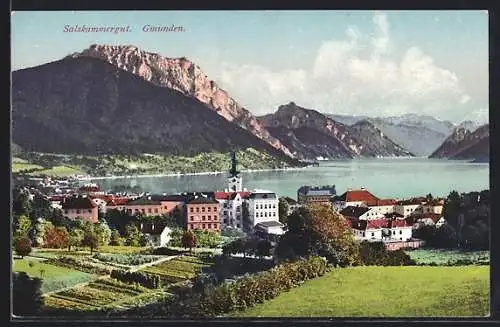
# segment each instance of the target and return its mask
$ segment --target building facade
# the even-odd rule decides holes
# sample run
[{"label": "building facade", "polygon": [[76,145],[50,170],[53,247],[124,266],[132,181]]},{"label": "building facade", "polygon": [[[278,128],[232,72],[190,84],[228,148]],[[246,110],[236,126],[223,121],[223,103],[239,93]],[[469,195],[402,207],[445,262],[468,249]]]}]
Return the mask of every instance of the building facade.
[{"label": "building facade", "polygon": [[354,190],[350,189],[341,195],[333,198],[332,203],[334,208],[338,211],[342,211],[345,207],[352,206],[367,206],[365,207],[373,206],[377,206],[379,199],[367,190],[364,187],[358,190]]},{"label": "building facade", "polygon": [[186,205],[187,224],[186,225],[188,230],[203,230],[215,232],[220,232],[221,228],[220,213],[220,203],[214,199],[201,196],[189,201]]},{"label": "building facade", "polygon": [[278,199],[275,193],[267,191],[258,191],[250,193],[245,199],[244,226],[244,232],[254,232],[254,226],[261,222],[272,221],[279,221],[279,212],[278,205],[279,207]]},{"label": "building facade", "polygon": [[322,204],[331,205],[331,199],[336,196],[335,184],[331,186],[320,186],[316,187],[308,186],[303,186],[298,189],[297,194],[298,204],[311,204],[315,203]]},{"label": "building facade", "polygon": [[89,198],[85,196],[74,196],[65,198],[61,205],[62,207],[63,216],[69,219],[82,219],[94,223],[98,223],[98,208],[96,204]]}]

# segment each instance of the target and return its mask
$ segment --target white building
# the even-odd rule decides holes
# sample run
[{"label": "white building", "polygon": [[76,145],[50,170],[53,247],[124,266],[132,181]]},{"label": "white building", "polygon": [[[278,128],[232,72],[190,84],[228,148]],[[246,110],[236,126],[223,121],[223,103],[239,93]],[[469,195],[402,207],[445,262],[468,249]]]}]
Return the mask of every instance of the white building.
[{"label": "white building", "polygon": [[379,199],[364,188],[360,188],[362,189],[356,190],[349,189],[341,195],[334,198],[332,203],[334,208],[338,211],[342,211],[345,207],[352,206],[354,207],[359,206],[376,206]]},{"label": "white building", "polygon": [[261,190],[257,190],[252,192],[245,198],[247,211],[244,217],[244,229],[249,232],[253,230],[255,225],[262,222],[271,221],[279,221],[279,213],[278,204],[279,200],[275,193],[268,191]]},{"label": "white building", "polygon": [[151,246],[156,247],[163,247],[167,246],[171,239],[171,234],[172,230],[168,227],[163,224],[155,223],[141,223],[140,228],[141,232],[149,236]]},{"label": "white building", "polygon": [[381,213],[378,209],[372,207],[356,206],[348,206],[343,209],[340,213],[347,219],[354,220],[366,220],[385,219],[385,215]]},{"label": "white building", "polygon": [[407,217],[415,213],[421,213],[421,204],[417,203],[400,203],[394,206],[394,212],[403,216],[403,217]]},{"label": "white building", "polygon": [[222,228],[235,228],[243,231],[243,208],[244,198],[251,193],[244,191],[246,192],[215,192],[215,199],[221,204],[220,209],[220,219]]}]

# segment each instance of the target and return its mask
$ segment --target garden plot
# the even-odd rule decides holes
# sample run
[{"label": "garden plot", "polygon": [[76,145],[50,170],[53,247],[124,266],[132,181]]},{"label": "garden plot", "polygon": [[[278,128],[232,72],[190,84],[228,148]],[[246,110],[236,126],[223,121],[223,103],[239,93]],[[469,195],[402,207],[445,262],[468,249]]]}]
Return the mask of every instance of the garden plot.
[{"label": "garden plot", "polygon": [[174,283],[193,278],[201,271],[201,268],[211,266],[208,262],[192,256],[182,256],[165,262],[142,269],[141,271],[148,273],[157,275],[161,278],[163,283]]}]

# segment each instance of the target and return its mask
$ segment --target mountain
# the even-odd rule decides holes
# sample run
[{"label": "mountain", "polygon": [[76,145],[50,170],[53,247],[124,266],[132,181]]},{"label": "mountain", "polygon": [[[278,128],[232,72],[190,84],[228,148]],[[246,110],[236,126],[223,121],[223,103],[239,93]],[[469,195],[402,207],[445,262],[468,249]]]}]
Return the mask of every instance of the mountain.
[{"label": "mountain", "polygon": [[243,108],[213,81],[208,78],[197,65],[185,58],[167,58],[155,53],[146,52],[133,45],[122,46],[100,45],[95,44],[86,49],[68,56],[72,58],[86,57],[97,58],[138,76],[144,80],[158,86],[175,90],[189,97],[194,98],[208,106],[228,121],[233,122],[287,155],[291,156],[290,151],[277,139],[272,136],[249,111]]},{"label": "mountain", "polygon": [[489,125],[487,124],[478,128],[473,132],[471,132],[467,129],[460,127],[456,128],[450,136],[445,140],[441,146],[436,149],[428,158],[466,159],[480,161],[489,161]]},{"label": "mountain", "polygon": [[16,71],[12,73],[12,99],[13,141],[27,151],[75,154],[120,154],[165,153],[176,155],[192,155],[202,152],[218,151],[223,152],[251,147],[264,151],[291,163],[296,162],[281,151],[275,148],[249,131],[229,121],[198,100],[166,87],[159,87],[134,74],[119,68],[100,59],[87,57],[68,58],[40,66]]},{"label": "mountain", "polygon": [[338,121],[351,125],[362,120],[367,120],[379,129],[393,141],[418,156],[427,156],[439,147],[442,143],[453,131],[454,124],[448,121],[442,121],[430,116],[411,114],[405,114],[400,116],[382,117],[353,116],[345,115],[327,115]]},{"label": "mountain", "polygon": [[337,158],[352,158],[360,156],[370,157],[381,156],[411,156],[412,154],[395,144],[377,128],[367,121],[363,121],[351,126],[346,125],[329,118],[315,110],[306,109],[291,102],[289,104],[280,106],[275,113],[263,116],[259,119],[272,135],[279,139],[300,159],[310,160],[318,157]]},{"label": "mountain", "polygon": [[469,120],[465,120],[467,121],[464,121],[457,126],[459,128],[464,128],[472,132],[474,132],[477,128],[481,127],[481,124]]}]

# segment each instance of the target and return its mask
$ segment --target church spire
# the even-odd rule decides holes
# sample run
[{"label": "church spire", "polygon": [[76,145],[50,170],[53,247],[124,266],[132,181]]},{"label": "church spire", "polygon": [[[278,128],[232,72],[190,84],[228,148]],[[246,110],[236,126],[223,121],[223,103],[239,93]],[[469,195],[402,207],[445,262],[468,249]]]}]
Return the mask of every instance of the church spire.
[{"label": "church spire", "polygon": [[239,171],[237,171],[237,165],[236,154],[233,150],[231,153],[231,168],[229,172],[231,176],[232,177],[236,177],[239,173]]}]

